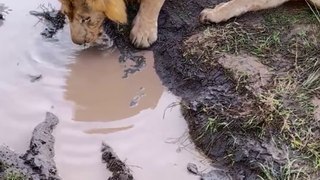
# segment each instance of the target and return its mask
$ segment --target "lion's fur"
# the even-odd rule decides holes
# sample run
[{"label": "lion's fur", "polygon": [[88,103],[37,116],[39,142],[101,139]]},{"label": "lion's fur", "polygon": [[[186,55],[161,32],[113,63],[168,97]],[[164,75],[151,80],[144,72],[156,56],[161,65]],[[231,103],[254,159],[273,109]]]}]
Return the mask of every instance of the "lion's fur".
[{"label": "lion's fur", "polygon": [[122,0],[87,0],[88,5],[92,7],[93,10],[99,11],[103,11],[106,17],[113,21],[117,22],[118,23],[123,23],[121,24],[127,23],[126,2]]},{"label": "lion's fur", "polygon": [[[127,12],[126,7],[131,1],[140,3],[139,11],[133,23],[133,27],[131,31],[130,36],[133,44],[138,47],[149,47],[157,38],[157,21],[160,10],[165,0],[59,0],[62,4],[62,12],[67,15],[71,25],[70,26],[72,41],[78,44],[88,43],[96,40],[102,32],[102,26],[103,20],[101,19],[107,18],[117,23],[123,24],[127,23]],[[231,0],[227,2],[219,4],[214,8],[209,8],[202,11],[200,15],[200,21],[204,23],[218,23],[240,15],[250,11],[256,11],[262,9],[266,9],[275,7],[292,0]],[[320,0],[307,0],[310,2],[319,7],[320,5]]]}]

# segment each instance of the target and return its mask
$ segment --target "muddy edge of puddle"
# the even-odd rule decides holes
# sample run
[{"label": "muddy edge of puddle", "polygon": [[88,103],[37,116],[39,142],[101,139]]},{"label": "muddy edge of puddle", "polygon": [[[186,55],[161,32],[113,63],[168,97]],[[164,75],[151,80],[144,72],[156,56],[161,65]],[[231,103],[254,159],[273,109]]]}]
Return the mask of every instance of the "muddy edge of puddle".
[{"label": "muddy edge of puddle", "polygon": [[[32,137],[30,141],[29,149],[23,154],[18,154],[8,147],[4,145],[0,145],[0,179],[7,179],[22,180],[27,179],[38,180],[43,179],[60,180],[54,160],[55,152],[54,147],[55,139],[52,134],[54,129],[60,121],[53,113],[47,112],[44,122],[43,122],[36,126],[32,133]],[[129,180],[133,180],[133,176],[125,163],[121,161],[111,147],[104,143],[102,143],[101,150],[101,157],[105,165],[106,163],[106,168],[112,172],[112,176],[108,179],[120,180],[118,179]]]},{"label": "muddy edge of puddle", "polygon": [[52,133],[59,121],[57,117],[54,114],[47,112],[44,122],[37,125],[33,131],[32,136],[29,147],[25,154],[18,154],[12,150],[8,147],[3,145],[0,146],[0,179],[35,179],[33,180],[42,179],[60,179],[58,175],[55,163],[53,159],[54,157],[54,144],[55,140]]}]

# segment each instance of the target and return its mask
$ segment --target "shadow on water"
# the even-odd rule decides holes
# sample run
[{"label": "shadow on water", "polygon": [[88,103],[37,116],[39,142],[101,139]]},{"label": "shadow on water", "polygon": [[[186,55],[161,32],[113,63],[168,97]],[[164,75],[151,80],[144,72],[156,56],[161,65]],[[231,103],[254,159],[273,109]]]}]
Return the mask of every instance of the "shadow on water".
[{"label": "shadow on water", "polygon": [[136,64],[130,61],[122,62],[118,61],[120,54],[118,50],[103,51],[95,49],[87,49],[76,54],[75,61],[76,62],[69,65],[70,72],[71,72],[67,79],[66,93],[65,97],[76,104],[75,117],[73,118],[77,121],[109,121],[127,118],[135,115],[146,108],[154,109],[158,102],[163,90],[161,83],[153,68],[154,64],[153,57],[153,53],[150,51],[141,52],[140,54],[147,58],[147,64],[139,69],[139,71],[132,74],[128,74],[127,77],[123,77],[126,75],[125,71]]}]

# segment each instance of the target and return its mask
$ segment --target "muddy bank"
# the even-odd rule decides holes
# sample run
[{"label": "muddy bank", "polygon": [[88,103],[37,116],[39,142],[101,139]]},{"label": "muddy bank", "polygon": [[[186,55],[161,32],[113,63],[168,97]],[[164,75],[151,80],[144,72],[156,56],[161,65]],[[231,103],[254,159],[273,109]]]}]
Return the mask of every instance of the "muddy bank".
[{"label": "muddy bank", "polygon": [[55,163],[53,159],[54,157],[54,138],[52,134],[53,130],[58,123],[58,118],[54,114],[50,113],[46,113],[45,121],[36,126],[33,132],[29,147],[26,153],[21,155],[16,153],[7,146],[0,146],[0,179],[35,179],[33,180],[42,179],[60,179],[58,175]]},{"label": "muddy bank", "polygon": [[112,176],[107,179],[110,180],[132,180],[134,179],[132,174],[131,174],[130,170],[125,163],[123,163],[111,148],[111,147],[106,144],[103,144],[102,147],[102,159],[105,164],[106,162],[106,168],[112,172]]},{"label": "muddy bank", "polygon": [[[36,126],[33,132],[29,147],[25,154],[18,154],[8,147],[4,145],[0,146],[0,179],[7,180],[23,180],[27,179],[38,180],[42,179],[57,180],[61,179],[58,174],[57,170],[56,165],[53,159],[54,157],[54,147],[55,139],[52,133],[59,121],[57,117],[53,113],[46,113],[45,121]],[[111,180],[133,180],[133,177],[131,173],[129,168],[123,163],[113,151],[111,147],[106,144],[103,144],[101,150],[102,156],[102,160],[106,165],[106,169],[112,172],[112,176],[107,179]]]}]

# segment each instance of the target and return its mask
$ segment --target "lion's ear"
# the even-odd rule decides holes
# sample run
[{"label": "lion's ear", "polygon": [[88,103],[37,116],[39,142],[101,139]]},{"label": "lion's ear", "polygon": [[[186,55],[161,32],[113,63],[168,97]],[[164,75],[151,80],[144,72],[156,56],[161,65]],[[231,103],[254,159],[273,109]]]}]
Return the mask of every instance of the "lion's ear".
[{"label": "lion's ear", "polygon": [[87,1],[91,7],[95,10],[99,11],[103,11],[106,16],[107,17],[111,20],[116,22],[119,23],[123,24],[127,23],[127,18],[126,5],[124,0],[87,0]]}]

